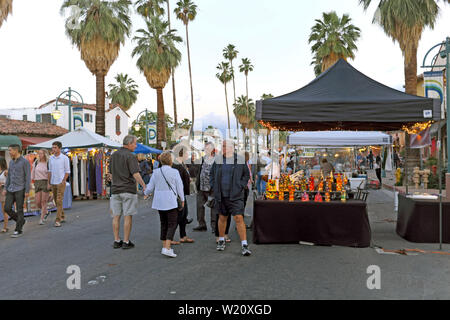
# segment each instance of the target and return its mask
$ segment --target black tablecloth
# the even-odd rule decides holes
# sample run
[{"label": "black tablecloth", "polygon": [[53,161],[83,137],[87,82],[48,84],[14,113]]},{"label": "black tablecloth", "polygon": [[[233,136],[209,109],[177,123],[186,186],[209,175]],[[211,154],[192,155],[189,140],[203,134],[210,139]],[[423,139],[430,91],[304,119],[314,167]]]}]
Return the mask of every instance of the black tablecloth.
[{"label": "black tablecloth", "polygon": [[[419,243],[439,243],[439,200],[417,200],[405,197],[404,195],[399,195],[398,212],[396,231],[398,235],[409,241]],[[450,202],[443,202],[442,218],[443,232],[443,243],[450,243]]]},{"label": "black tablecloth", "polygon": [[296,243],[302,241],[325,245],[336,245],[356,247],[369,247],[371,238],[371,231],[367,213],[366,203],[362,201],[350,200],[344,203],[339,201],[331,202],[313,202],[266,200],[256,200],[254,204],[253,241],[258,244],[277,243]]}]

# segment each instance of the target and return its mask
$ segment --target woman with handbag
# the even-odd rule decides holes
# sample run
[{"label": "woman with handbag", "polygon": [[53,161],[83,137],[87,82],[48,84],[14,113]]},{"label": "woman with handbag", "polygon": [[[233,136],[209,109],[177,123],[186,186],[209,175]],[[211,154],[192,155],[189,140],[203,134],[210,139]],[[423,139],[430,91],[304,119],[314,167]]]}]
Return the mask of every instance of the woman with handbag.
[{"label": "woman with handbag", "polygon": [[177,225],[178,217],[178,211],[182,211],[185,203],[183,184],[178,170],[172,168],[172,156],[170,152],[164,152],[160,157],[161,167],[153,172],[150,181],[145,190],[145,196],[147,196],[154,192],[152,208],[158,210],[160,216],[161,228],[161,235],[160,239],[163,243],[163,247],[160,253],[166,256],[174,258],[177,256],[171,248],[171,243],[173,239]]},{"label": "woman with handbag", "polygon": [[34,163],[32,167],[31,176],[31,180],[34,181],[35,191],[35,200],[36,206],[41,212],[40,220],[38,225],[44,225],[48,213],[47,209],[50,189],[49,191],[48,186],[48,171],[49,167],[48,163],[49,155],[47,150],[43,149],[38,151],[38,157]]}]

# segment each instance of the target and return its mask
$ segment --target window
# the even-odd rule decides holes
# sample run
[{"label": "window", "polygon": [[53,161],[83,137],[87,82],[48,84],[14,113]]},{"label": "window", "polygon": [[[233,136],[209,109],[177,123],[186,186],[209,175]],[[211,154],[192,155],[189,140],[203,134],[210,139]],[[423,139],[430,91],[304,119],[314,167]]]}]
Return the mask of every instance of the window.
[{"label": "window", "polygon": [[119,115],[117,115],[116,118],[116,135],[120,136],[121,132],[120,131],[120,121],[121,119]]},{"label": "window", "polygon": [[44,123],[52,123],[52,117],[50,113],[46,114],[41,114],[42,120],[41,122]]},{"label": "window", "polygon": [[23,115],[23,121],[27,121],[27,115]]},{"label": "window", "polygon": [[42,119],[41,114],[37,114],[36,117],[36,122],[40,122],[38,123],[42,122]]},{"label": "window", "polygon": [[89,114],[85,113],[87,114],[84,114],[84,122],[89,122]]}]

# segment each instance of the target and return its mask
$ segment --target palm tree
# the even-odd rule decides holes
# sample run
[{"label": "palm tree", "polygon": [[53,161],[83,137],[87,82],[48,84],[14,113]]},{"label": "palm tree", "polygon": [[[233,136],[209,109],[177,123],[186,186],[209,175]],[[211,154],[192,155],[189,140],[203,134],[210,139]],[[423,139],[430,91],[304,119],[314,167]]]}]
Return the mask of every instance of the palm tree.
[{"label": "palm tree", "polygon": [[[173,97],[174,115],[175,130],[178,128],[177,113],[176,94],[175,83],[175,70],[172,68],[171,72]],[[167,6],[167,14],[169,26],[169,29],[171,29],[171,20],[170,5],[170,1],[168,0],[166,0]]]},{"label": "palm tree", "polygon": [[168,29],[168,22],[161,21],[159,17],[155,16],[146,21],[146,29],[140,29],[136,32],[140,35],[134,37],[133,41],[137,41],[137,45],[132,52],[132,56],[138,56],[137,66],[141,72],[143,72],[150,87],[157,91],[157,143],[160,148],[162,141],[166,141],[166,132],[163,93],[163,89],[170,78],[171,70],[179,65],[181,58],[181,52],[176,48],[175,44],[182,41],[181,37],[175,35],[176,30]]},{"label": "palm tree", "polygon": [[234,109],[233,111],[236,117],[239,121],[239,122],[244,129],[253,127],[254,126],[250,123],[252,122],[251,116],[255,111],[255,104],[252,99],[248,99],[248,97],[243,95],[239,97],[238,97],[236,102],[234,105]]},{"label": "palm tree", "polygon": [[133,79],[129,78],[127,74],[119,73],[115,78],[117,84],[109,84],[110,91],[109,94],[112,103],[116,103],[122,106],[125,111],[128,111],[131,107],[137,100],[137,95],[139,94],[138,90],[138,86]]},{"label": "palm tree", "polygon": [[[404,58],[405,92],[416,96],[417,92],[417,50],[424,28],[429,27],[433,30],[440,9],[436,0],[379,0],[377,10],[374,17],[373,22],[378,24],[382,27],[384,31],[394,42],[398,42],[402,51]],[[366,10],[372,2],[371,0],[359,0],[359,2]],[[450,0],[445,0],[444,2],[450,3]]]},{"label": "palm tree", "polygon": [[191,126],[192,126],[192,122],[188,119],[186,118],[184,119],[183,119],[181,123],[180,122],[179,127],[183,129],[190,130]]},{"label": "palm tree", "polygon": [[188,0],[181,0],[177,2],[177,7],[174,11],[178,19],[182,20],[186,28],[186,35],[188,58],[188,62],[190,81],[191,94],[192,116],[192,125],[191,132],[193,135],[194,129],[194,98],[192,80],[191,62],[190,55],[189,35],[188,28],[189,22],[193,21],[196,17],[197,13],[197,7],[192,1]]},{"label": "palm tree", "polygon": [[[240,70],[240,72],[244,72],[246,79],[246,94],[247,98],[249,96],[248,91],[248,76],[249,72],[253,71],[254,67],[251,63],[251,61],[247,58],[243,58],[242,60],[242,64],[239,66]],[[247,111],[248,113],[248,110]]]},{"label": "palm tree", "polygon": [[[230,44],[228,46],[223,49],[223,54],[224,58],[228,60],[230,63],[231,68],[230,68],[233,74],[232,76],[233,84],[234,103],[236,103],[236,94],[235,85],[234,72],[233,61],[236,57],[237,59],[237,54],[239,53],[236,49],[234,45]],[[237,142],[239,146],[239,124],[237,118],[236,119],[237,138]]]},{"label": "palm tree", "polygon": [[221,64],[220,62],[216,68],[220,71],[216,75],[216,76],[224,86],[225,90],[225,95],[227,112],[228,124],[228,128],[229,138],[231,134],[230,130],[230,118],[228,102],[227,93],[227,83],[230,82],[233,77],[233,73],[228,62],[222,62]]},{"label": "palm tree", "polygon": [[6,21],[9,14],[12,14],[12,1],[14,0],[0,0],[0,28],[5,20]]},{"label": "palm tree", "polygon": [[136,10],[142,17],[148,18],[152,16],[158,16],[163,15],[165,14],[164,9],[161,5],[167,0],[138,0],[135,2]]},{"label": "palm tree", "polygon": [[[96,133],[105,136],[105,78],[111,66],[117,58],[120,50],[120,45],[125,43],[126,37],[130,36],[131,22],[129,15],[129,8],[132,3],[128,0],[118,0],[114,2],[95,0],[65,0],[61,8],[61,15],[71,6],[77,6],[80,11],[80,15],[67,18],[65,27],[66,33],[71,40],[73,45],[77,46],[81,53],[81,58],[85,63],[87,67],[96,78]],[[78,28],[71,27],[75,18]]]},{"label": "palm tree", "polygon": [[314,55],[313,65],[321,64],[322,66],[321,71],[323,72],[341,58],[345,59],[349,58],[354,59],[354,53],[357,49],[355,42],[360,38],[360,29],[350,23],[351,19],[346,13],[340,19],[337,15],[335,11],[322,14],[322,20],[316,19],[316,23],[312,28],[308,43],[314,43],[311,49]]}]

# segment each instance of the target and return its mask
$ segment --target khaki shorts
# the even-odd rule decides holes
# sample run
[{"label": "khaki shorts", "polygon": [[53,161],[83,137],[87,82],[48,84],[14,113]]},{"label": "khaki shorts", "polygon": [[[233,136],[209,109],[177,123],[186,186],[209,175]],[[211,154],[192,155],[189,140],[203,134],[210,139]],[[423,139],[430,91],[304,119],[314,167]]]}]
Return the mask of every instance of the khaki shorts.
[{"label": "khaki shorts", "polygon": [[132,216],[136,214],[138,206],[138,201],[137,194],[125,193],[115,194],[111,195],[110,202],[111,217],[122,216],[120,215],[128,216]]}]

